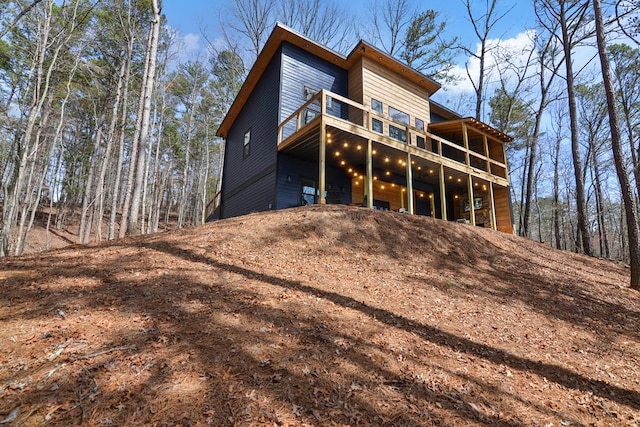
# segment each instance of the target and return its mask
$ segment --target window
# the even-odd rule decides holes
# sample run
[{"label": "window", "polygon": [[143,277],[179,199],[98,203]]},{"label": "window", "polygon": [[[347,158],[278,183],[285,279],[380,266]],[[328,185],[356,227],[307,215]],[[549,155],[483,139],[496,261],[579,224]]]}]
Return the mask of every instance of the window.
[{"label": "window", "polygon": [[425,131],[424,122],[422,119],[416,118],[415,119],[415,127],[419,130]]},{"label": "window", "polygon": [[426,149],[426,142],[424,137],[420,136],[416,136],[416,143],[419,148]]},{"label": "window", "polygon": [[381,115],[383,114],[383,106],[382,102],[372,98],[371,101],[371,109],[378,114]]},{"label": "window", "polygon": [[404,143],[408,142],[407,141],[407,138],[406,129],[402,129],[392,125],[389,125],[389,136],[394,139],[398,140]]},{"label": "window", "polygon": [[391,106],[388,107],[389,113],[389,115],[392,120],[396,122],[408,125],[410,124],[410,119],[409,114],[403,112]]},{"label": "window", "polygon": [[383,122],[377,119],[373,118],[372,119],[372,130],[375,132],[382,134],[383,132]]},{"label": "window", "polygon": [[305,100],[307,101],[311,99],[314,95],[318,93],[318,90],[316,89],[311,88],[305,85],[303,88],[303,95]]},{"label": "window", "polygon": [[251,133],[251,129],[250,129],[244,134],[243,151],[243,159],[247,158],[249,156],[250,152]]}]

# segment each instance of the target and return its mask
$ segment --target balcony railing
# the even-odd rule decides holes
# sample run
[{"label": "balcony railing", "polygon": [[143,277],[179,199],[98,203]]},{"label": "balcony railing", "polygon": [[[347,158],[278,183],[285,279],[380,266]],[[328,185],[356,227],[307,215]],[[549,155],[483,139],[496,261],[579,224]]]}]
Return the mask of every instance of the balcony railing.
[{"label": "balcony railing", "polygon": [[[358,133],[359,130],[379,135],[378,142],[383,142],[387,139],[406,144],[433,154],[441,158],[450,160],[467,167],[507,179],[507,167],[504,162],[465,147],[464,144],[453,142],[425,130],[419,129],[412,126],[394,121],[383,115],[379,115],[368,107],[329,91],[323,90],[316,94],[289,116],[281,122],[278,128],[278,145],[299,133],[311,129],[319,123],[322,115],[328,116],[342,121],[352,133]],[[460,139],[463,140],[463,132],[461,124]]]}]

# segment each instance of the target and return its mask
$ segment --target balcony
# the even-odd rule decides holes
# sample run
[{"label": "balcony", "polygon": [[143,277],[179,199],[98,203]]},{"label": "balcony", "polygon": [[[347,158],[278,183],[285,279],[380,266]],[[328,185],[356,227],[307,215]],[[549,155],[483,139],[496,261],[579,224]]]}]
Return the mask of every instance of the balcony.
[{"label": "balcony", "polygon": [[310,139],[318,139],[321,122],[334,129],[336,135],[341,135],[341,139],[348,139],[349,134],[368,140],[372,140],[389,147],[428,161],[432,167],[443,165],[459,174],[470,174],[502,186],[508,186],[508,174],[503,143],[510,141],[508,137],[485,124],[472,118],[468,118],[429,124],[425,131],[406,124],[396,122],[387,117],[376,113],[363,105],[331,92],[323,90],[319,92],[282,122],[278,128],[278,149],[285,149]]}]

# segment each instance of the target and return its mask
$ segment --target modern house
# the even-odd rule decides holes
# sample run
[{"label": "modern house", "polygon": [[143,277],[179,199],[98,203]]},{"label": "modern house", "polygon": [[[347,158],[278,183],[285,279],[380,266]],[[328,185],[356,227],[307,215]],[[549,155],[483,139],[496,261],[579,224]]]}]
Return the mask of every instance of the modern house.
[{"label": "modern house", "polygon": [[509,198],[507,165],[504,144],[512,140],[509,136],[473,118],[465,118],[429,99],[440,88],[439,84],[363,41],[359,42],[348,56],[343,56],[282,25],[276,25],[218,131],[218,136],[225,139],[221,186],[209,206],[212,218],[226,218],[264,210],[288,208],[308,204],[355,204],[375,209],[399,211],[491,228],[507,233],[513,232]]}]

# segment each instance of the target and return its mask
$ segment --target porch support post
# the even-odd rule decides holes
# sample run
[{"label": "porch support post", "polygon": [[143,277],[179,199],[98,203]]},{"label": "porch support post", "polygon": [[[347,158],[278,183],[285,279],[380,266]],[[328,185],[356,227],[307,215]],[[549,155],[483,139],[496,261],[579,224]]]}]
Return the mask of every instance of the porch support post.
[{"label": "porch support post", "polygon": [[487,157],[486,164],[486,172],[490,173],[491,175],[491,169],[490,154],[489,150],[488,139],[486,135],[483,135],[484,152],[486,159]]},{"label": "porch support post", "polygon": [[434,193],[430,193],[432,194],[429,194],[430,207],[431,215],[432,218],[436,218],[435,213],[435,197]]},{"label": "porch support post", "polygon": [[468,192],[469,213],[470,215],[470,223],[472,226],[476,226],[475,215],[474,201],[473,182],[471,174],[467,174]]},{"label": "porch support post", "polygon": [[373,209],[373,185],[372,162],[372,140],[369,139],[367,142],[367,147],[366,170],[366,195],[367,207]]},{"label": "porch support post", "polygon": [[489,192],[490,212],[490,216],[491,226],[493,230],[497,230],[497,222],[496,217],[495,204],[493,186],[493,182],[489,182]]},{"label": "porch support post", "polygon": [[462,123],[462,128],[463,140],[465,151],[465,159],[467,167],[470,167],[470,162],[469,145],[467,128],[466,123]]},{"label": "porch support post", "polygon": [[447,210],[446,193],[445,180],[444,165],[440,163],[439,168],[440,194],[441,206],[441,219],[447,221]]},{"label": "porch support post", "polygon": [[407,182],[408,204],[408,210],[410,214],[414,215],[414,197],[413,190],[412,173],[411,154],[407,153],[406,177]]},{"label": "porch support post", "polygon": [[326,186],[326,127],[323,116],[321,120],[320,127],[319,157],[319,204],[326,204],[325,190]]}]

